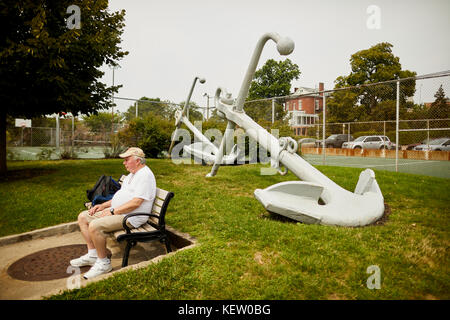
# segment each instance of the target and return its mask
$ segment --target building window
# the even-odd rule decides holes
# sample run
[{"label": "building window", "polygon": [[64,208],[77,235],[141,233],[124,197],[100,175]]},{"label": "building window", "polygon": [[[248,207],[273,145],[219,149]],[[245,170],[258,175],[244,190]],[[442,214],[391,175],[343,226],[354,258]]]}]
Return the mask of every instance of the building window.
[{"label": "building window", "polygon": [[319,109],[319,100],[316,99],[315,102],[315,110],[318,111]]},{"label": "building window", "polygon": [[298,100],[298,110],[302,110],[302,100]]}]

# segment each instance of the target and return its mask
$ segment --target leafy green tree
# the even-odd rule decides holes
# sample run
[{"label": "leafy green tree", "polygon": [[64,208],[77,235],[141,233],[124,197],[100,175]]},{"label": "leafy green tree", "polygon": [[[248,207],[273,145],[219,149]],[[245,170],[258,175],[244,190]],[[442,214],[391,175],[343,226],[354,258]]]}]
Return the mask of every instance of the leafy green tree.
[{"label": "leafy green tree", "polygon": [[[385,103],[381,105],[379,104],[384,101],[396,101],[396,83],[385,83],[372,86],[365,86],[367,85],[390,80],[414,77],[417,73],[407,70],[402,70],[399,57],[396,57],[392,52],[392,44],[385,42],[373,46],[368,49],[359,51],[352,55],[350,59],[351,73],[347,76],[340,76],[335,81],[335,89],[350,87],[356,87],[345,91],[338,91],[333,93],[331,97],[327,100],[327,106],[330,112],[329,120],[340,121],[367,120],[380,120],[378,117],[382,114],[386,114],[386,110],[380,112],[377,108],[384,108],[393,104]],[[401,105],[404,109],[406,98],[413,96],[415,91],[415,80],[401,81],[400,99]]]},{"label": "leafy green tree", "polygon": [[[247,115],[257,122],[266,121],[272,121],[272,100],[262,100],[260,101],[254,101],[245,103],[244,109]],[[287,112],[284,108],[279,99],[277,99],[275,103],[275,120],[283,120]]]},{"label": "leafy green tree", "polygon": [[119,132],[119,138],[125,146],[138,146],[143,150],[147,157],[156,158],[161,155],[161,151],[167,151],[169,148],[171,140],[171,135],[174,129],[174,122],[164,118],[151,112],[149,112],[143,117],[136,118],[129,121],[128,126]]},{"label": "leafy green tree", "polygon": [[441,84],[434,96],[436,98],[435,100],[431,105],[429,109],[429,118],[435,119],[444,118],[449,118],[450,116],[450,101],[447,97],[446,99],[445,93]]},{"label": "leafy green tree", "polygon": [[[198,104],[192,101],[190,101],[189,104],[189,119],[192,123],[195,121],[202,121],[203,119],[203,115],[201,111],[202,110]],[[185,105],[185,101],[183,101],[179,103],[179,106],[183,106]]]},{"label": "leafy green tree", "polygon": [[149,98],[144,96],[139,99],[135,104],[129,107],[125,114],[125,118],[128,120],[134,119],[136,116],[136,103],[138,110],[138,116],[141,117],[145,116],[147,113],[152,112],[160,116],[165,119],[173,119],[175,107],[171,102],[167,101],[163,101],[159,98]]},{"label": "leafy green tree", "polygon": [[[249,93],[247,101],[275,97],[285,96],[290,95],[291,83],[294,79],[298,79],[301,73],[298,66],[289,59],[282,61],[276,61],[270,58],[262,67],[255,72],[254,78],[250,86]],[[247,102],[244,106],[245,112],[257,122],[261,120],[271,121],[272,117],[272,101],[267,100],[263,101],[259,101]],[[281,100],[277,99],[275,106],[275,119],[279,120],[283,119],[286,113],[284,110]]]},{"label": "leafy green tree", "polygon": [[[98,112],[98,113],[83,117],[83,121],[86,126],[92,131],[94,132],[107,131],[111,131],[112,122],[113,120],[113,116],[111,112]],[[114,114],[114,118],[118,117]]]},{"label": "leafy green tree", "polygon": [[281,96],[290,95],[291,83],[294,79],[298,79],[301,73],[298,66],[289,59],[282,61],[276,61],[270,58],[262,67],[255,72],[253,81],[250,86],[248,98],[247,100],[251,100]]},{"label": "leafy green tree", "polygon": [[[82,1],[66,0],[55,1],[49,0],[5,0],[0,3],[0,28],[2,32],[0,39],[0,97],[2,104],[0,111],[0,173],[6,174],[6,114],[13,117],[30,118],[62,111],[66,112],[88,114],[95,113],[99,110],[111,107],[111,96],[120,86],[109,87],[100,81],[104,73],[99,69],[104,64],[115,66],[127,53],[119,47],[124,26],[124,10],[117,12],[108,11],[108,0],[86,0]],[[81,25],[70,25],[70,19],[74,13],[66,9],[74,4],[79,7]]]}]

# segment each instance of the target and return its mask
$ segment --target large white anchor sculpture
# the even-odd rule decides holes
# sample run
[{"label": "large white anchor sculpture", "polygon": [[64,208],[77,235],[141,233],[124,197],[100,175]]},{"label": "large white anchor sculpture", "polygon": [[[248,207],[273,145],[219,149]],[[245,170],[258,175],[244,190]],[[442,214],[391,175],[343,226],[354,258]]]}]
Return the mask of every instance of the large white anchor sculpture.
[{"label": "large white anchor sculpture", "polygon": [[[169,155],[171,155],[172,149],[178,136],[181,124],[184,123],[194,134],[199,141],[192,144],[183,146],[183,151],[187,154],[195,157],[193,158],[198,159],[203,163],[210,164],[214,163],[218,149],[207,137],[190,122],[187,116],[189,108],[189,104],[197,79],[201,83],[205,83],[205,78],[195,77],[183,109],[175,111],[175,126],[176,128],[172,138],[171,144],[169,148]],[[223,164],[234,164],[239,154],[239,150],[236,145],[234,145],[229,155],[224,156],[221,162]]]},{"label": "large white anchor sculpture", "polygon": [[[346,226],[362,226],[370,224],[382,217],[384,210],[384,199],[375,177],[374,171],[367,169],[361,173],[354,192],[349,191],[342,188],[307,162],[296,153],[297,145],[291,138],[285,138],[277,139],[245,114],[243,106],[263,48],[267,40],[273,40],[277,45],[278,52],[282,55],[289,55],[294,50],[294,42],[289,38],[281,37],[276,33],[266,33],[258,41],[235,103],[224,89],[220,88],[216,90],[217,108],[228,120],[227,127],[224,138],[221,142],[213,167],[206,177],[212,177],[216,174],[221,163],[226,144],[232,137],[232,132],[236,125],[244,129],[247,134],[257,141],[264,148],[270,152],[272,159],[270,164],[284,174],[290,169],[301,181],[289,181],[276,184],[264,189],[255,189],[254,195],[268,211],[277,213],[305,223]],[[285,171],[280,171],[280,162],[285,167]],[[226,97],[222,98],[220,93],[226,93]]]}]

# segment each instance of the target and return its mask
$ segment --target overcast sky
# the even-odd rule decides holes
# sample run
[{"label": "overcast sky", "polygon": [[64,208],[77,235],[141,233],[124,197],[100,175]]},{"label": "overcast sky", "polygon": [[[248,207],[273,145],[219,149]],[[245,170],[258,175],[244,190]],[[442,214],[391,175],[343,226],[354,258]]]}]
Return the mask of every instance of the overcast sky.
[{"label": "overcast sky", "polygon": [[[201,106],[206,106],[205,92],[212,96],[218,86],[224,87],[236,97],[257,41],[265,32],[276,32],[283,36],[289,36],[295,43],[295,50],[288,58],[299,66],[301,73],[300,78],[292,83],[292,88],[301,86],[314,88],[323,81],[327,90],[333,88],[336,77],[350,74],[349,58],[352,54],[381,42],[390,42],[393,46],[393,53],[400,58],[401,68],[416,71],[418,75],[450,70],[450,0],[413,1],[409,0],[383,1],[376,0],[318,1],[288,0],[164,0],[110,0],[110,10],[126,9],[125,28],[122,37],[122,48],[130,53],[120,63],[120,68],[115,70],[115,83],[124,85],[116,96],[134,98],[146,97],[166,99],[178,103],[186,99],[194,77],[198,75],[206,79],[205,85],[197,84],[192,99]],[[417,85],[417,96],[426,102],[432,99],[440,83],[444,83],[445,94],[450,95],[450,79],[447,77]],[[269,41],[264,48],[258,67],[262,66],[267,59],[283,60],[287,57],[279,55],[273,42]],[[112,70],[104,66],[105,75],[102,80],[107,84],[112,85]],[[133,103],[116,99],[119,110],[124,111]],[[374,5],[379,9],[378,20],[376,9]]]}]

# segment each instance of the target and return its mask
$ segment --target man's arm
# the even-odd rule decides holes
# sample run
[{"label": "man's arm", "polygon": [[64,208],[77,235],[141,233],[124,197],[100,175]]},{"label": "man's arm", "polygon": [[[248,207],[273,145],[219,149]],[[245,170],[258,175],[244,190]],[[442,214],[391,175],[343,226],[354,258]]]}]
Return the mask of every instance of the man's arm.
[{"label": "man's arm", "polygon": [[109,208],[111,205],[112,200],[110,200],[103,203],[95,205],[95,206],[88,210],[88,213],[91,215],[95,214],[97,211],[101,211],[105,209],[105,208]]},{"label": "man's arm", "polygon": [[[129,213],[130,212],[136,209],[141,205],[144,200],[145,199],[139,198],[134,198],[119,207],[114,208],[114,215],[123,214]],[[110,201],[103,203],[105,204],[109,203],[107,207],[104,207],[102,211],[103,211],[101,216],[106,216],[111,215],[110,210],[111,205],[111,201]]]},{"label": "man's arm", "polygon": [[134,198],[124,204],[114,209],[114,213],[115,215],[120,214],[125,214],[130,212],[136,209],[143,203],[144,199],[140,198]]}]

